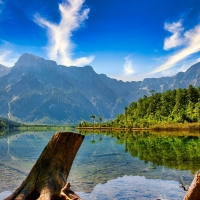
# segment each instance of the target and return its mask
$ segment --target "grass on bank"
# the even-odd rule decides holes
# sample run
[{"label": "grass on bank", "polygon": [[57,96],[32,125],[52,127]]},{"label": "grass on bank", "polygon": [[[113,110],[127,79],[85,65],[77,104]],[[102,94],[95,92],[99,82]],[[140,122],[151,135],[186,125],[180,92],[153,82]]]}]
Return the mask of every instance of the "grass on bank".
[{"label": "grass on bank", "polygon": [[182,123],[166,124],[157,124],[152,126],[151,129],[156,131],[160,131],[164,130],[169,131],[186,130],[193,131],[191,130],[195,131],[199,130],[200,132],[200,123],[198,122],[196,123]]},{"label": "grass on bank", "polygon": [[88,123],[87,126],[80,126],[76,127],[77,129],[88,130],[105,130],[120,131],[125,130],[123,131],[138,130],[146,130],[163,131],[200,131],[200,122],[196,122],[194,123],[165,123],[155,124],[148,127],[132,127],[134,126],[124,127],[114,126],[108,125],[110,126],[104,125],[102,124],[101,126],[97,123],[93,125],[93,124]]}]

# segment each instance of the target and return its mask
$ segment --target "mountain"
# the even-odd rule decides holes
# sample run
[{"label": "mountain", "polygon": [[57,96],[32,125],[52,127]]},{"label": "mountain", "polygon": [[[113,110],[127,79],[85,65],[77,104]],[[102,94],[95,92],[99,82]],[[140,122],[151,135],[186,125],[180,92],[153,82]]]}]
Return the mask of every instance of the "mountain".
[{"label": "mountain", "polygon": [[5,66],[0,64],[0,77],[4,76],[4,75],[8,74],[8,73],[10,70],[11,69]]},{"label": "mountain", "polygon": [[152,90],[156,92],[165,92],[165,91],[170,89],[171,90],[178,88],[186,88],[190,85],[192,85],[195,87],[199,87],[200,85],[200,62],[198,62],[190,67],[186,72],[180,72],[174,76],[170,77],[152,78],[146,78],[142,81],[134,82],[136,81],[128,82],[118,81],[118,80],[110,78],[103,74],[98,75],[102,80],[104,82],[117,94],[118,98],[125,98],[127,102],[137,101],[138,99],[139,98],[144,96],[144,95],[148,96],[150,95]]},{"label": "mountain", "polygon": [[4,128],[8,129],[6,128],[12,128],[19,127],[25,124],[18,123],[8,119],[2,118],[0,116],[0,129]]},{"label": "mountain", "polygon": [[118,114],[124,112],[124,106],[128,106],[130,102],[137,100],[145,95],[150,96],[152,89],[156,92],[163,92],[169,89],[182,88],[186,88],[190,84],[196,87],[200,86],[200,63],[197,63],[189,68],[186,72],[181,72],[172,77],[152,78],[147,78],[142,81],[125,82],[110,78],[103,74],[97,74],[91,66],[79,67],[72,66],[68,67],[61,65],[57,65],[56,62],[33,55],[25,53],[19,59],[12,68],[9,68],[9,71],[0,77],[0,116],[14,120],[23,122],[46,123],[76,123],[82,120],[90,120],[90,115],[100,116],[104,119],[114,118]]}]

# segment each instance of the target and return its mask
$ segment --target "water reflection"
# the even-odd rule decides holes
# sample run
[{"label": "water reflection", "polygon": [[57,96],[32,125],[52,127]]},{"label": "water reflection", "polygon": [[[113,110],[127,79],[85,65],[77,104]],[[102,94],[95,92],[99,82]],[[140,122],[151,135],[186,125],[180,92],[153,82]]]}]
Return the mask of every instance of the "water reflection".
[{"label": "water reflection", "polygon": [[[117,139],[117,143],[125,146],[124,151],[130,153],[133,157],[137,157],[141,160],[145,161],[147,164],[149,161],[155,165],[162,166],[166,166],[172,169],[172,168],[183,170],[191,170],[192,174],[196,173],[200,168],[200,133],[193,133],[193,134],[186,132],[173,133],[165,132],[159,133],[161,132],[151,132],[147,131],[145,132],[107,132],[103,134]],[[83,131],[79,132],[85,135],[91,134],[91,132]]]},{"label": "water reflection", "polygon": [[[166,183],[166,190],[170,183],[166,181],[171,180],[176,181],[171,185],[176,184],[176,188],[184,197],[184,192],[178,187],[180,182],[185,185],[189,185],[193,178],[193,173],[200,169],[200,137],[195,135],[181,134],[173,135],[161,133],[163,134],[145,132],[123,133],[113,133],[109,132],[105,133],[80,132],[86,136],[74,161],[68,180],[72,184],[74,191],[81,192],[82,196],[87,195],[83,192],[90,192],[100,184],[107,184],[110,180],[114,186],[114,181],[121,177],[127,176],[135,180],[134,177],[145,177],[145,182],[155,180],[155,184],[162,180]],[[18,187],[25,178],[27,174],[54,133],[52,130],[48,132],[35,132],[11,133],[0,137],[0,192],[7,190],[12,191]],[[107,186],[109,191],[109,183]],[[137,189],[142,191],[142,188]]]},{"label": "water reflection", "polygon": [[30,132],[23,132],[16,131],[12,132],[9,132],[4,135],[0,137],[0,192],[6,190],[12,191],[18,187],[26,177],[35,162],[42,151],[44,147],[48,142],[54,132],[36,132],[38,133]]},{"label": "water reflection", "polygon": [[85,200],[97,200],[102,199],[100,200],[117,199],[132,200],[159,199],[168,200],[166,199],[173,200],[178,200],[183,199],[184,195],[183,191],[179,190],[181,189],[177,187],[177,182],[175,181],[165,181],[158,179],[147,179],[143,176],[125,176],[109,181],[105,184],[99,184],[95,187],[91,193],[87,193],[81,192],[78,193],[81,198]]}]

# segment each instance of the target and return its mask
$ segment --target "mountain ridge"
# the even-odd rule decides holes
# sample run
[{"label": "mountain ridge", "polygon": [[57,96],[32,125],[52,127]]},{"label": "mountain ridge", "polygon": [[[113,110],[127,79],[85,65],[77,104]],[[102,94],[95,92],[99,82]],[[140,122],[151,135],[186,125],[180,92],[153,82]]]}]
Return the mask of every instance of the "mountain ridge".
[{"label": "mountain ridge", "polygon": [[91,114],[103,117],[103,119],[109,119],[113,118],[118,114],[124,112],[124,107],[129,105],[132,101],[136,101],[141,97],[150,95],[152,90],[156,92],[163,92],[169,89],[182,88],[186,88],[190,84],[196,87],[200,86],[200,63],[193,64],[186,72],[180,72],[174,76],[170,77],[152,78],[146,78],[142,81],[137,81],[125,82],[110,78],[104,74],[97,74],[91,66],[77,67],[73,66],[69,67],[59,65],[54,61],[48,60],[31,54],[25,53],[19,59],[11,69],[5,74],[0,77],[0,116],[23,122],[46,123],[76,123],[82,120],[89,120]]},{"label": "mountain ridge", "polygon": [[0,64],[0,78],[5,75],[10,71],[10,68]]}]

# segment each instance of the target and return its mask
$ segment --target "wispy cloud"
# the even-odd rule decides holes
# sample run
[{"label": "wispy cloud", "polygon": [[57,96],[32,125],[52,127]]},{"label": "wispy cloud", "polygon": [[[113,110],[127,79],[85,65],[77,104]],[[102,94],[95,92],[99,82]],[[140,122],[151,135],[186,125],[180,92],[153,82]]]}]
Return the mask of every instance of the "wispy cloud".
[{"label": "wispy cloud", "polygon": [[200,58],[199,57],[196,61],[197,62],[195,63],[200,62]]},{"label": "wispy cloud", "polygon": [[[157,73],[172,68],[175,64],[191,55],[200,51],[200,24],[191,29],[184,32],[182,32],[182,37],[180,33],[183,29],[179,21],[178,23],[174,23],[177,25],[173,25],[173,23],[171,27],[171,32],[174,31],[172,36],[171,37],[176,33],[177,33],[174,39],[169,38],[165,40],[164,49],[167,49],[175,47],[182,45],[184,45],[180,50],[173,54],[169,56],[165,62],[154,70],[151,74]],[[174,29],[172,28],[173,26],[174,28]],[[174,40],[174,44],[173,41],[173,39]]]},{"label": "wispy cloud", "polygon": [[127,56],[126,58],[125,56],[125,62],[123,72],[125,75],[131,75],[135,73],[133,69],[133,66],[132,61],[130,57],[131,56]]},{"label": "wispy cloud", "polygon": [[181,34],[184,29],[182,27],[182,22],[180,21],[176,22],[171,23],[173,24],[167,23],[165,23],[164,28],[166,30],[172,33],[172,37],[171,35],[170,37],[165,39],[164,44],[164,49],[167,50],[168,50],[175,47],[182,45],[184,41],[184,38],[181,37]]},{"label": "wispy cloud", "polygon": [[1,64],[7,67],[12,67],[17,60],[18,58],[18,56],[15,56],[13,52],[8,50],[6,51],[4,51],[0,50],[0,64]]},{"label": "wispy cloud", "polygon": [[0,15],[2,13],[2,9],[4,2],[1,0],[0,1]]},{"label": "wispy cloud", "polygon": [[10,67],[14,66],[14,63],[18,60],[19,56],[18,54],[14,53],[13,49],[13,45],[5,41],[1,41],[3,44],[0,45],[0,64],[4,65],[5,66]]},{"label": "wispy cloud", "polygon": [[200,58],[193,60],[194,59],[190,60],[189,60],[185,62],[183,62],[185,63],[179,66],[181,67],[171,68],[169,69],[161,72],[160,74],[163,76],[173,76],[179,72],[186,72],[190,67],[198,62],[200,62]]},{"label": "wispy cloud", "polygon": [[45,28],[47,28],[48,34],[49,43],[48,50],[48,54],[49,58],[54,60],[58,62],[59,64],[80,66],[88,64],[92,62],[95,56],[83,57],[73,60],[72,60],[71,56],[74,45],[71,40],[72,32],[78,29],[84,21],[88,18],[89,8],[83,9],[82,11],[84,0],[68,0],[68,2],[59,5],[60,15],[61,13],[61,19],[59,24],[56,24],[49,21],[43,18],[37,14],[33,17],[35,17],[35,22],[41,26]]}]

